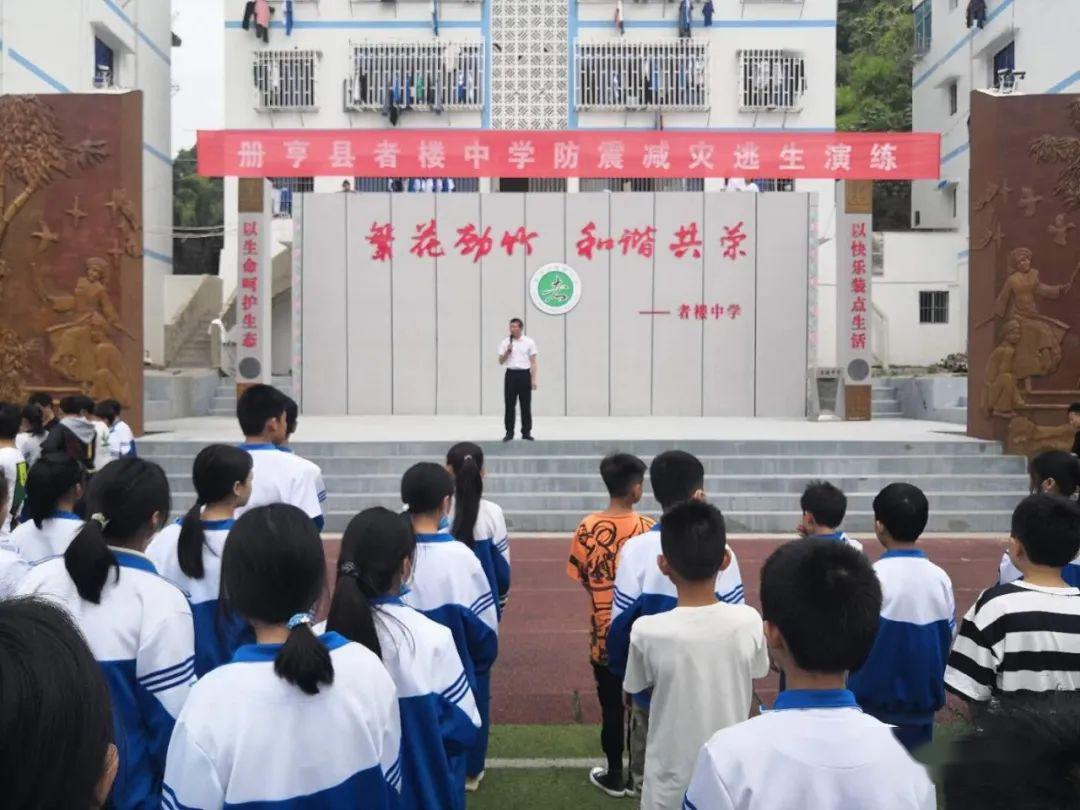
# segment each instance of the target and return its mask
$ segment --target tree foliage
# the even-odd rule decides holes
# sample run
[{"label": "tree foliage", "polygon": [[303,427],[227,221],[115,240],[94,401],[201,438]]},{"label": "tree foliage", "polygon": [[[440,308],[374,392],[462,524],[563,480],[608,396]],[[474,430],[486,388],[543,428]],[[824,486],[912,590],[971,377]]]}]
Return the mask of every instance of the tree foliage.
[{"label": "tree foliage", "polygon": [[[217,275],[220,250],[223,246],[223,236],[219,229],[223,226],[224,212],[223,181],[219,178],[205,178],[196,174],[197,154],[195,147],[178,152],[173,164],[173,220],[175,229],[202,229],[199,234],[215,234],[205,238],[174,238],[173,260],[175,274],[202,274]],[[188,230],[184,233],[196,233]]]},{"label": "tree foliage", "polygon": [[[911,0],[840,0],[838,8],[837,129],[844,131],[910,131],[912,123],[911,98],[911,76],[915,57]],[[910,228],[910,182],[879,182],[875,184],[874,226],[878,231]]]}]

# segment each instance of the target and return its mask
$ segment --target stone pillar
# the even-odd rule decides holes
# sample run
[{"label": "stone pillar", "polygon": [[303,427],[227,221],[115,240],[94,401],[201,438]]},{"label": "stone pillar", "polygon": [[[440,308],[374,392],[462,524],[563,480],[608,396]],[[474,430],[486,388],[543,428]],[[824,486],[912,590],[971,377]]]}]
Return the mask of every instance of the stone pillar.
[{"label": "stone pillar", "polygon": [[872,181],[847,180],[836,183],[836,272],[837,296],[836,319],[837,363],[842,374],[837,400],[837,412],[846,420],[870,420],[872,415],[871,342],[872,301],[871,290],[872,204],[873,198]]}]

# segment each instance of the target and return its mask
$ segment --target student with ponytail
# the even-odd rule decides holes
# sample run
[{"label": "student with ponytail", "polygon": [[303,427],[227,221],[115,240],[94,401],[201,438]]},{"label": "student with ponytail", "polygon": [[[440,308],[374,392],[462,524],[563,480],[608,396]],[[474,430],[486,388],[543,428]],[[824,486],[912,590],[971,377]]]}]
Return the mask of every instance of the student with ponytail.
[{"label": "student with ponytail", "polygon": [[250,627],[237,617],[225,615],[219,608],[219,597],[222,555],[228,534],[235,522],[233,513],[248,502],[251,493],[253,461],[249,453],[233,446],[217,444],[202,449],[193,462],[193,479],[197,501],[182,520],[167,527],[154,538],[146,552],[162,576],[179,586],[187,595],[192,608],[195,630],[195,669],[198,677],[229,661],[238,647],[254,640]]},{"label": "student with ponytail", "polygon": [[82,527],[83,521],[75,512],[76,505],[82,497],[85,474],[82,464],[64,453],[52,452],[44,454],[31,468],[27,480],[27,503],[29,519],[14,530],[11,538],[12,546],[28,564],[35,564],[47,558],[64,554],[71,541]]},{"label": "student with ponytail", "polygon": [[272,504],[246,512],[233,527],[221,559],[222,596],[228,607],[253,626],[257,643],[239,647],[230,663],[217,668],[197,683],[178,720],[169,749],[162,806],[168,810],[238,806],[396,809],[400,784],[400,725],[395,686],[374,652],[333,632],[315,636],[309,614],[325,590],[325,559],[320,534],[307,514],[292,505]]},{"label": "student with ponytail", "polygon": [[453,536],[439,531],[440,521],[447,515],[454,489],[453,479],[444,467],[433,463],[419,463],[407,470],[401,481],[401,497],[407,508],[417,542],[416,558],[410,589],[403,597],[405,603],[424,613],[427,617],[449,628],[460,656],[481,717],[481,733],[477,744],[467,751],[465,759],[455,757],[452,766],[458,773],[465,772],[467,790],[476,791],[483,776],[489,726],[489,673],[498,653],[498,621],[494,596],[480,562],[464,543],[457,542]]},{"label": "student with ponytail", "polygon": [[484,467],[483,449],[478,445],[470,442],[460,442],[450,448],[446,457],[446,466],[453,476],[455,487],[450,528],[450,534],[470,546],[480,561],[497,602],[497,612],[500,618],[509,595],[511,574],[509,541],[505,518],[501,507],[483,497]]},{"label": "student with ponytail", "polygon": [[173,726],[195,679],[193,629],[190,607],[180,590],[159,576],[143,550],[170,511],[169,486],[164,472],[158,465],[129,456],[109,464],[91,479],[86,496],[88,518],[61,557],[50,558],[33,567],[18,587],[19,593],[46,595],[66,608],[87,640],[110,688],[120,763],[109,804],[118,810],[160,808],[165,756]]},{"label": "student with ponytail", "polygon": [[336,588],[326,627],[364,645],[380,656],[397,687],[402,723],[402,810],[465,810],[464,773],[453,773],[449,761],[476,743],[481,719],[451,632],[404,603],[401,596],[411,575],[417,543],[406,519],[378,506],[360,513],[348,524],[342,540]]},{"label": "student with ponytail", "polygon": [[[1054,494],[1076,502],[1080,491],[1080,459],[1071,453],[1060,451],[1046,451],[1034,457],[1029,463],[1030,490],[1032,494]],[[1012,561],[1008,553],[1003,553],[999,566],[999,584],[1005,584],[1021,578],[1022,574]],[[1062,568],[1062,578],[1069,586],[1080,587],[1080,557]]]}]

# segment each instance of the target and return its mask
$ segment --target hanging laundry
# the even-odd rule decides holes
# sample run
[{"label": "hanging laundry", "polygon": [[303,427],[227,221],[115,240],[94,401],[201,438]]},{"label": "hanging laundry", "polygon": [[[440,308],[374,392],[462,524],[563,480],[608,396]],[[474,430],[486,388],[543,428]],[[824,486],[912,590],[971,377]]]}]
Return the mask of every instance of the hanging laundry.
[{"label": "hanging laundry", "polygon": [[459,69],[457,72],[457,103],[464,103],[466,99],[466,84],[464,71]]},{"label": "hanging laundry", "polygon": [[690,0],[680,0],[678,19],[678,36],[685,38],[691,36],[691,7]]},{"label": "hanging laundry", "polygon": [[405,109],[410,109],[412,106],[414,86],[412,72],[406,73],[404,87]]},{"label": "hanging laundry", "polygon": [[255,15],[255,4],[254,0],[248,0],[245,5],[242,23],[242,30],[250,30],[251,22]]},{"label": "hanging laundry", "polygon": [[615,26],[621,36],[625,34],[625,26],[623,18],[623,0],[616,0],[615,5],[614,20]]},{"label": "hanging laundry", "polygon": [[268,43],[268,33],[270,26],[271,11],[268,0],[255,0],[255,30],[256,38],[262,38],[264,42]]},{"label": "hanging laundry", "polygon": [[418,73],[416,77],[416,100],[417,104],[424,104],[428,102],[425,94],[425,84],[426,74],[420,74]]},{"label": "hanging laundry", "polygon": [[968,4],[966,13],[967,21],[967,27],[970,29],[975,23],[980,29],[984,28],[987,20],[987,5],[985,0],[971,0]]},{"label": "hanging laundry", "polygon": [[430,9],[433,31],[435,36],[439,36],[439,7],[438,0],[431,0]]},{"label": "hanging laundry", "polygon": [[293,29],[294,21],[293,0],[284,0],[284,18],[286,35],[290,37]]},{"label": "hanging laundry", "polygon": [[711,27],[714,13],[714,4],[713,0],[705,0],[702,10],[704,21],[704,27]]}]

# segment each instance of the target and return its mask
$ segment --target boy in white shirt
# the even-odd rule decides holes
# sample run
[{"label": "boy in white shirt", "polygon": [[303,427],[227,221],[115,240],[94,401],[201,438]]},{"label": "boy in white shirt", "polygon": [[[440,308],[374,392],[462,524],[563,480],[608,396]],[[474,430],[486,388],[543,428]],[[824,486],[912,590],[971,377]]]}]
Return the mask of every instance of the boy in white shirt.
[{"label": "boy in white shirt", "polygon": [[721,511],[706,503],[691,500],[667,511],[662,522],[659,568],[676,585],[679,604],[671,611],[639,618],[631,630],[630,650],[624,683],[625,692],[636,695],[652,688],[641,807],[645,810],[679,810],[690,776],[694,758],[701,745],[716,731],[749,718],[753,694],[752,679],[767,676],[769,667],[761,617],[751,606],[721,602],[714,593],[717,573],[731,563]]},{"label": "boy in white shirt", "polygon": [[845,684],[848,672],[859,667],[869,654],[877,633],[883,593],[872,566],[863,555],[843,543],[793,541],[777,549],[764,564],[761,577],[762,614],[770,656],[787,672],[787,690],[778,695],[772,711],[716,733],[700,752],[683,804],[689,810],[755,810],[759,808],[812,808],[816,810],[851,810],[855,808],[888,808],[892,810],[934,810],[936,793],[923,767],[912,760],[885,723],[863,713]]},{"label": "boy in white shirt", "polygon": [[840,528],[846,515],[847,501],[846,495],[836,486],[826,481],[812,481],[806,488],[800,500],[802,518],[796,530],[801,537],[845,543],[858,551],[862,551],[862,544],[857,540],[849,536]]},{"label": "boy in white shirt", "polygon": [[257,384],[247,389],[241,395],[237,404],[237,417],[246,441],[239,447],[249,452],[253,459],[253,475],[252,492],[247,505],[236,510],[236,518],[257,507],[275,503],[291,504],[303,510],[321,531],[324,520],[318,492],[317,467],[294,455],[280,450],[279,445],[287,440],[287,396],[270,385]]},{"label": "boy in white shirt", "polygon": [[135,457],[137,453],[133,433],[129,425],[121,419],[122,407],[116,399],[107,399],[96,403],[93,414],[107,427],[108,456],[110,460],[130,455]]}]

